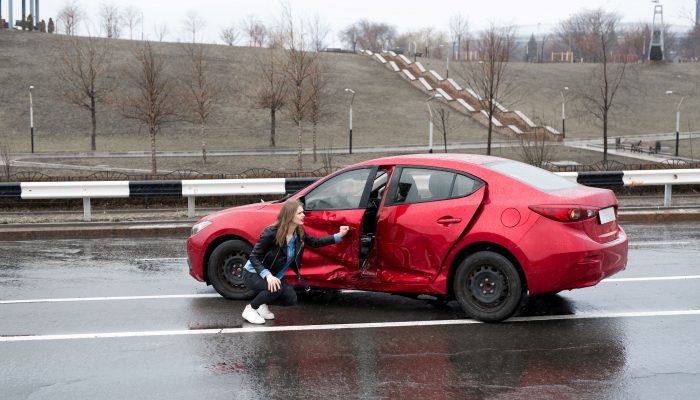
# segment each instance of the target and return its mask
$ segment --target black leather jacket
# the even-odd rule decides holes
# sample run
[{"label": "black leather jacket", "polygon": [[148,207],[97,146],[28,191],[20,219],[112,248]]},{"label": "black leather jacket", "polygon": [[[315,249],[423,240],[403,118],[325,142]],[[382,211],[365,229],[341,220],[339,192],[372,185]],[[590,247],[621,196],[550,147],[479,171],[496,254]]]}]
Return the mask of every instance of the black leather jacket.
[{"label": "black leather jacket", "polygon": [[[274,275],[280,272],[287,261],[287,245],[286,243],[281,247],[276,244],[275,239],[278,229],[276,226],[269,226],[264,229],[259,238],[250,255],[249,260],[259,275],[266,268]],[[305,233],[303,241],[297,239],[298,248],[296,249],[295,260],[290,264],[290,268],[295,272],[304,286],[306,286],[299,270],[302,261],[305,243],[312,247],[320,247],[330,245],[335,243],[334,235],[317,238]]]}]

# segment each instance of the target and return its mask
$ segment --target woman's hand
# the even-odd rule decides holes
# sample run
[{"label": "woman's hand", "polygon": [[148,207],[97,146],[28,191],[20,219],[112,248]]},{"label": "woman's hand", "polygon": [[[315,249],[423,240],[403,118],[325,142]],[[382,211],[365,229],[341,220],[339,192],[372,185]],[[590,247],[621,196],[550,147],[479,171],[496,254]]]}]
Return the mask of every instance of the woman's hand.
[{"label": "woman's hand", "polygon": [[340,226],[339,231],[338,233],[341,238],[345,236],[349,231],[349,227],[347,226]]},{"label": "woman's hand", "polygon": [[271,292],[275,292],[280,289],[281,285],[281,281],[273,275],[269,273],[266,277],[268,289]]}]

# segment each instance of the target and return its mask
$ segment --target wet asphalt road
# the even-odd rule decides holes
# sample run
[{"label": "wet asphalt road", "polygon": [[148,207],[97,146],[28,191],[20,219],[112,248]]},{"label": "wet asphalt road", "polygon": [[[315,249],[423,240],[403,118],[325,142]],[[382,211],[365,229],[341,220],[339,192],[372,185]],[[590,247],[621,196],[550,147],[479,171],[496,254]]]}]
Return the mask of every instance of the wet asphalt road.
[{"label": "wet asphalt road", "polygon": [[531,300],[519,316],[501,324],[472,323],[455,305],[441,306],[391,295],[359,292],[315,293],[302,297],[297,308],[271,307],[278,319],[261,329],[242,322],[240,314],[246,302],[226,301],[187,275],[183,239],[111,239],[21,242],[0,242],[0,399],[278,399],[295,398],[478,399],[482,398],[631,399],[695,399],[700,391],[700,231],[695,223],[669,225],[624,225],[631,239],[628,269],[594,287]]}]

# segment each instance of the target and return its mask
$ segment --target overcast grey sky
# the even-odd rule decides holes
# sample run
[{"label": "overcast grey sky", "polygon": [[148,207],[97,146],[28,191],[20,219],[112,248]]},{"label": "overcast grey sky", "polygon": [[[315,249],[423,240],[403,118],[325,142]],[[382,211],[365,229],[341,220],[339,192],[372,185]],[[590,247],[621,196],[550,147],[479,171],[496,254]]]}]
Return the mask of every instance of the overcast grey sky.
[{"label": "overcast grey sky", "polygon": [[[619,13],[625,22],[652,21],[654,5],[650,0],[477,0],[437,0],[429,1],[401,0],[289,0],[295,15],[312,16],[316,14],[333,29],[328,41],[337,45],[337,32],[358,19],[365,18],[395,26],[400,32],[430,26],[447,31],[451,14],[460,13],[468,19],[472,32],[487,26],[491,23],[520,26],[519,33],[525,35],[550,28],[559,21],[584,8],[601,8]],[[192,1],[164,0],[137,1],[133,0],[114,0],[110,3],[120,6],[133,5],[144,12],[144,33],[146,38],[155,39],[155,26],[169,22],[167,41],[187,40],[181,22],[190,10],[196,11],[208,23],[199,41],[210,42],[220,42],[219,33],[223,26],[238,22],[253,13],[266,23],[273,23],[281,8],[279,0],[196,0]],[[661,0],[660,4],[664,6],[664,19],[667,24],[690,26],[695,15],[695,0]],[[47,19],[55,15],[67,0],[41,0],[40,18]],[[97,22],[98,10],[101,0],[76,0],[88,14],[93,23]],[[21,0],[14,0],[14,15],[17,20],[21,12]],[[9,0],[2,0],[2,14],[6,17]]]}]

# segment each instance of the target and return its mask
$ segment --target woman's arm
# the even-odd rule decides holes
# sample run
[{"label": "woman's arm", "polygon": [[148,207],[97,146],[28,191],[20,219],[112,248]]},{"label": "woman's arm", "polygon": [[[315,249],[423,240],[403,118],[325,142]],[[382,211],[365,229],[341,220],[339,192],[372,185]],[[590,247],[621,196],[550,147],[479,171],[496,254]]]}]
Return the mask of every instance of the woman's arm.
[{"label": "woman's arm", "polygon": [[305,233],[304,236],[304,242],[308,245],[312,247],[321,247],[333,244],[340,242],[345,235],[349,232],[349,226],[341,226],[338,233],[318,238]]},{"label": "woman's arm", "polygon": [[[269,268],[263,264],[265,256],[272,247],[275,239],[275,231],[269,227],[264,229],[254,247],[250,255],[249,260],[259,275],[260,274]],[[265,277],[261,275],[261,277]]]}]

